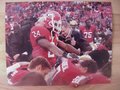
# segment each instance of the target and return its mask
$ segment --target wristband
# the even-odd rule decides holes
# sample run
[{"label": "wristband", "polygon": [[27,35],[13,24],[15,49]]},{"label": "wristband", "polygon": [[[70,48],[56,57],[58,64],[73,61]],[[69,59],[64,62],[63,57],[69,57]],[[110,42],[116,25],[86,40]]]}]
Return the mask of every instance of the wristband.
[{"label": "wristband", "polygon": [[67,58],[67,54],[69,53],[65,52],[62,54],[64,55],[62,56]]}]

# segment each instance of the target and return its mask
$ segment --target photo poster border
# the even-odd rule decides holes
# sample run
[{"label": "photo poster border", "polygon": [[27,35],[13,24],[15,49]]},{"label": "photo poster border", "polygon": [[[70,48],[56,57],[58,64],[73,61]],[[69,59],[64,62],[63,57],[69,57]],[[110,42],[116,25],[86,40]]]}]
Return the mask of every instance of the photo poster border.
[{"label": "photo poster border", "polygon": [[[92,51],[97,50],[101,51],[99,52],[100,54],[102,52],[102,54],[103,55],[99,57],[107,58],[109,57],[109,58],[105,66],[100,69],[99,70],[106,74],[106,70],[108,74],[109,72],[108,77],[111,77],[111,68],[112,50],[112,42],[109,41],[107,44],[106,38],[112,41],[112,37],[111,39],[112,33],[112,7],[109,7],[109,3],[107,10],[109,11],[104,11],[107,6],[106,4],[106,7],[103,3],[105,2],[98,3],[98,6],[100,7],[90,7],[94,4],[96,5],[97,2],[93,3],[92,2],[94,1],[87,1],[90,2],[92,3],[82,2],[81,2],[83,5],[83,7],[79,7],[81,5],[78,5],[78,7],[73,6],[75,7],[72,14],[71,10],[72,11],[73,8],[71,8],[73,4],[73,3],[67,4],[68,6],[66,9],[66,5],[63,5],[64,6],[59,8],[63,10],[65,9],[69,11],[71,12],[68,12],[61,12],[60,16],[61,14],[64,18],[64,15],[66,15],[66,18],[68,13],[68,19],[70,19],[70,20],[66,21],[69,22],[69,26],[63,19],[63,27],[65,28],[67,27],[72,29],[73,28],[75,29],[74,25],[75,26],[77,26],[76,32],[77,31],[80,29],[80,30],[84,32],[81,33],[85,33],[83,35],[85,34],[84,38],[86,38],[87,37],[92,39],[91,36],[91,30],[93,34],[94,30],[92,29],[96,28],[98,32],[96,33],[104,36],[98,37],[94,38],[94,41],[96,38],[96,44],[90,43],[88,44],[92,47]],[[32,12],[32,11],[29,6],[27,2],[25,6],[24,3],[26,2],[22,2],[23,4],[23,6],[19,6],[19,3],[21,2],[17,2],[18,4],[18,6],[16,5],[17,8],[14,8],[10,11],[9,11],[12,6],[12,4],[10,7],[6,7],[6,11],[5,22],[9,21],[7,22],[9,23],[5,23],[5,29],[7,29],[7,35],[10,34],[17,33],[15,32],[14,31],[13,25],[15,24],[20,24],[17,21],[17,19],[22,21],[23,18],[27,18],[31,13],[33,17],[34,16],[38,17],[40,16],[40,14],[45,12],[46,10],[42,12],[42,9],[41,12],[42,13],[38,13],[34,14]],[[85,58],[93,59],[95,60],[96,58],[93,56],[91,55],[95,52],[90,53],[92,54],[87,54],[90,52],[84,52],[84,50],[83,49],[82,55],[78,57],[77,56],[72,54],[72,55],[68,53],[66,54],[65,52],[65,57],[70,58],[77,58],[75,57],[82,59],[87,59]],[[90,33],[89,33],[83,30],[85,30],[84,24],[85,26],[85,21],[88,21],[85,19],[89,19],[91,23],[96,25],[95,27],[93,26],[92,25],[91,29]],[[47,1],[43,1],[43,8],[47,7],[46,9],[48,8],[47,5],[53,10],[59,7],[60,6],[58,1],[56,1],[57,5],[56,3],[56,8],[52,6],[55,6],[53,3],[54,2],[53,0],[51,5],[48,4],[52,2],[50,1],[49,0],[45,7],[44,6]],[[81,83],[79,81],[85,80],[88,79],[88,77],[80,76],[82,77],[78,77],[74,78],[72,85],[76,87],[76,86],[80,86],[75,84]],[[11,55],[11,57],[6,59],[8,59],[8,66],[12,63],[12,65],[15,67],[13,68],[10,66],[12,68],[8,68],[8,70],[7,72],[11,71],[11,72],[15,71],[13,69],[16,68],[17,64],[13,65],[14,61],[10,62],[9,61],[10,60],[15,58]],[[23,17],[17,16],[15,13],[19,13],[22,12],[24,11],[24,7],[26,7],[29,9],[25,11],[28,12],[28,14],[24,13]],[[49,16],[47,17],[51,19],[51,23],[53,30],[53,31],[59,27],[55,27],[53,20],[55,18],[51,18],[53,16]],[[37,10],[40,2],[38,2],[38,7],[37,5],[36,3],[32,5],[32,1],[28,2],[31,3],[30,5],[34,7],[37,7],[36,10],[36,11],[33,9],[34,12],[39,12]],[[66,62],[60,64],[60,65],[65,67],[64,70],[66,70],[68,64],[63,64]],[[34,35],[32,36],[36,37],[42,34],[40,33],[34,33]],[[97,14],[91,14],[89,11],[89,9],[95,9],[90,11],[92,11],[96,13]],[[81,14],[77,12],[76,8],[80,8],[81,10],[81,11],[77,10],[82,13],[84,14]],[[13,18],[11,12],[13,13],[13,11],[15,16],[16,15],[13,20]],[[104,43],[104,45],[100,45],[98,49],[97,45],[100,44],[102,44],[100,43]],[[24,54],[25,55],[29,54],[25,52],[20,54],[20,55]],[[83,9],[86,10],[86,12],[82,11],[82,10],[81,8],[85,8]],[[13,7],[15,6],[14,2],[9,2],[12,3],[13,5]],[[73,44],[76,42],[74,41],[69,44]],[[79,1],[74,1],[74,2],[75,2],[79,4]],[[106,31],[104,32],[100,32],[101,28],[103,30],[101,31]],[[9,52],[9,50],[10,49],[5,48],[7,49],[5,50]],[[79,22],[79,19],[76,17],[80,17],[81,18]],[[15,19],[17,23],[11,23],[14,22]],[[63,3],[66,4],[68,1],[66,1]],[[21,11],[19,11],[20,9],[20,7],[22,7]],[[37,21],[43,20],[42,19],[44,18],[40,18],[41,19]],[[83,26],[83,27],[79,27],[77,25]],[[97,60],[101,58],[98,58],[99,56],[97,56]],[[11,84],[11,80],[8,80],[9,82]],[[9,44],[13,45],[11,43],[12,39]],[[16,72],[14,72],[13,75],[13,77],[15,73],[16,75]],[[98,14],[100,10],[100,14],[98,16]],[[9,28],[11,29],[9,34]],[[89,42],[91,42],[89,38],[88,41]],[[6,6],[8,3],[8,2],[6,2]],[[105,8],[102,8],[102,4],[103,6]],[[89,78],[89,79],[91,78],[91,74]],[[107,25],[108,22],[108,27],[106,27]],[[18,25],[17,30],[19,27],[19,25]],[[107,36],[108,34],[108,37],[103,37],[106,36]],[[18,57],[20,56],[17,53]],[[103,52],[100,50],[102,49],[103,51]],[[61,58],[59,59],[63,59],[65,58]],[[106,82],[110,82],[109,80]],[[69,1],[70,2],[73,2],[73,1]],[[88,13],[87,10],[87,8],[88,9]],[[102,28],[103,25],[104,28]],[[70,32],[69,32],[70,34],[72,33]],[[25,33],[26,35],[28,34],[26,33]],[[83,37],[82,40],[84,40]],[[19,40],[20,39],[16,40],[19,41]],[[72,40],[72,39],[69,40],[73,41]],[[8,40],[7,40],[8,42],[10,41]],[[106,45],[106,47],[103,46]],[[109,52],[110,56],[108,54]],[[27,64],[25,63],[24,63],[25,65]],[[66,83],[68,81],[67,79]],[[84,16],[87,15],[86,17]],[[88,18],[91,17],[93,18]],[[96,18],[99,17],[101,18]],[[50,26],[49,24],[48,27]],[[18,35],[20,34],[15,34]],[[102,37],[102,41],[101,38],[101,37]],[[21,49],[23,48],[18,48]],[[77,53],[76,50],[75,52]],[[106,53],[107,50],[107,55]],[[24,72],[27,73],[29,72]],[[35,2],[37,2],[36,0]],[[106,1],[105,3],[107,3]],[[63,7],[64,9],[62,9]],[[79,14],[75,14],[77,13]],[[38,16],[36,15],[38,14]],[[107,16],[108,14],[108,18]],[[21,17],[19,18],[17,17]],[[23,24],[22,22],[21,24]],[[100,26],[101,24],[102,26]],[[7,46],[7,42],[6,45]],[[22,56],[21,58],[23,58]],[[99,74],[98,72],[97,74]],[[56,82],[55,84],[57,84]],[[35,5],[37,6],[34,6]],[[23,11],[22,10],[23,8]],[[60,11],[59,12],[60,14]],[[64,14],[65,13],[67,14]],[[88,16],[90,17],[87,17]],[[71,19],[72,18],[72,21]],[[105,19],[107,20],[104,20]],[[89,21],[88,22],[89,24]],[[64,33],[63,34],[64,36]],[[75,37],[74,38],[75,40]],[[102,42],[103,41],[105,42]],[[9,48],[9,45],[8,47]],[[89,47],[88,48],[89,50]],[[11,54],[11,51],[10,52]],[[103,54],[104,53],[106,54]],[[97,64],[97,61],[96,62]],[[57,68],[58,70],[58,67]],[[105,69],[102,69],[103,68]],[[22,75],[23,77],[23,74]]]}]

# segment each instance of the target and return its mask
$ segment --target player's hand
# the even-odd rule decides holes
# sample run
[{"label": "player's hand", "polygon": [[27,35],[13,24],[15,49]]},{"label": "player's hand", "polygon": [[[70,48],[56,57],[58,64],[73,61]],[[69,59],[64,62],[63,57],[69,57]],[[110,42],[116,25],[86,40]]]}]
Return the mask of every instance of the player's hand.
[{"label": "player's hand", "polygon": [[71,45],[74,46],[76,45],[76,40],[75,42],[74,36],[71,40]]},{"label": "player's hand", "polygon": [[68,57],[73,58],[78,58],[78,55],[77,55],[73,53],[69,53],[68,56]]},{"label": "player's hand", "polygon": [[74,54],[75,53],[70,53],[64,52],[63,55],[63,57],[68,58],[79,58],[78,55]]},{"label": "player's hand", "polygon": [[15,60],[21,55],[19,54],[15,54],[13,57],[14,61]]},{"label": "player's hand", "polygon": [[76,87],[86,84],[91,78],[88,76],[78,76],[72,80],[71,85],[71,86]]},{"label": "player's hand", "polygon": [[62,62],[62,57],[57,57],[56,63],[55,63],[54,67],[57,68]]}]

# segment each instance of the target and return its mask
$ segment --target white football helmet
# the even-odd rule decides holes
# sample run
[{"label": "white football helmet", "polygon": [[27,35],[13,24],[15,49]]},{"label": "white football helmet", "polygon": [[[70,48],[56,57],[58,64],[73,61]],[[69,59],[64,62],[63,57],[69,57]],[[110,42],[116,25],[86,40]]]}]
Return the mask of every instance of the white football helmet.
[{"label": "white football helmet", "polygon": [[61,27],[62,21],[61,20],[61,16],[58,12],[54,11],[49,11],[44,14],[43,15],[43,16],[38,19],[38,22],[44,22],[45,25],[44,26],[48,28],[52,28],[52,31],[56,32],[60,32],[61,31]]}]

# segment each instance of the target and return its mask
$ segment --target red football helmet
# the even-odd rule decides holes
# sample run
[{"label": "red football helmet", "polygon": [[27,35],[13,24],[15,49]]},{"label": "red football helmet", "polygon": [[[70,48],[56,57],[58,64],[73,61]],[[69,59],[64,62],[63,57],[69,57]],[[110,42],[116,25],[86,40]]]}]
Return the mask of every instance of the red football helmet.
[{"label": "red football helmet", "polygon": [[45,13],[45,15],[44,13],[42,17],[40,17],[38,21],[43,21],[45,23],[45,27],[50,28],[52,28],[52,31],[56,32],[60,32],[61,30],[61,23],[62,25],[61,17],[59,13],[55,11],[49,11]]}]

